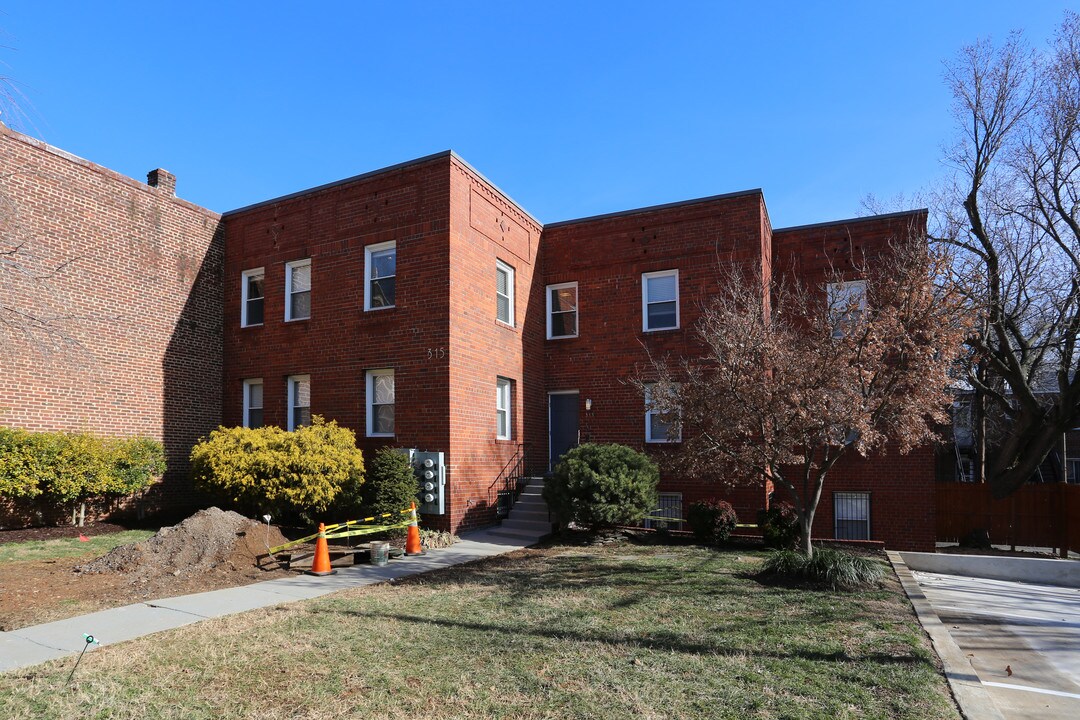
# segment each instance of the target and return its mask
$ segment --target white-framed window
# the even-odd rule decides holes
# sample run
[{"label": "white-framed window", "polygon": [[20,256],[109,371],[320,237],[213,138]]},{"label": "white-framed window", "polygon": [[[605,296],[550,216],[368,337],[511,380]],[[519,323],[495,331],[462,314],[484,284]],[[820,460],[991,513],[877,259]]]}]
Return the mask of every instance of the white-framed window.
[{"label": "white-framed window", "polygon": [[498,377],[496,385],[496,438],[502,440],[510,440],[512,435],[511,422],[512,381],[506,378]]},{"label": "white-framed window", "polygon": [[835,338],[842,338],[853,323],[858,322],[866,308],[866,285],[864,280],[831,283],[827,284],[827,299],[829,315],[833,329],[831,334]]},{"label": "white-framed window", "polygon": [[[645,520],[643,524],[645,528],[680,530],[682,526],[682,519],[683,515],[682,508],[682,493],[674,492],[660,492],[658,498],[658,507],[648,513],[651,517]],[[652,518],[669,518],[669,520],[660,520]]]},{"label": "white-framed window", "polygon": [[285,268],[285,320],[289,321],[306,319],[310,318],[311,300],[311,258],[286,263]]},{"label": "white-framed window", "polygon": [[512,327],[515,323],[514,298],[514,268],[500,260],[496,260],[496,319]]},{"label": "white-framed window", "polygon": [[241,326],[246,327],[262,325],[264,321],[264,268],[257,268],[242,272],[241,303]]},{"label": "white-framed window", "polygon": [[364,309],[368,311],[395,307],[396,285],[396,241],[382,243],[366,246],[365,254]]},{"label": "white-framed window", "polygon": [[834,535],[835,539],[854,540],[870,540],[870,492],[835,492],[833,496],[834,504]]},{"label": "white-framed window", "polygon": [[249,428],[259,428],[263,426],[263,380],[259,379],[244,379],[243,384],[243,426]]},{"label": "white-framed window", "polygon": [[577,282],[548,285],[546,292],[547,300],[547,339],[570,338],[578,337],[578,286]]},{"label": "white-framed window", "polygon": [[378,369],[367,371],[366,376],[367,436],[372,437],[393,437],[395,433],[395,381],[393,369]]},{"label": "white-framed window", "polygon": [[660,271],[642,274],[642,327],[645,332],[678,328],[680,320],[679,301],[679,270]]},{"label": "white-framed window", "polygon": [[301,426],[309,426],[311,421],[310,396],[310,375],[295,375],[288,377],[287,384],[288,422],[287,430],[292,431]]},{"label": "white-framed window", "polygon": [[645,438],[647,443],[672,443],[681,442],[681,432],[672,427],[672,423],[663,419],[663,413],[653,408],[653,398],[654,384],[646,384],[645,389]]}]

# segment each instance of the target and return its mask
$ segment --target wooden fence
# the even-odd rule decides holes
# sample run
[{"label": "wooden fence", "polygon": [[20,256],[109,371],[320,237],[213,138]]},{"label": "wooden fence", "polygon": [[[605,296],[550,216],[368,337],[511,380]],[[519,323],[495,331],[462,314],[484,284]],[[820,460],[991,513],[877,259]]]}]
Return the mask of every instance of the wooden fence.
[{"label": "wooden fence", "polygon": [[988,531],[992,544],[1055,548],[1063,557],[1068,549],[1080,553],[1080,486],[1061,483],[1025,485],[1005,499],[995,500],[991,495],[989,486],[985,484],[945,482],[936,485],[936,509],[937,541],[958,542],[973,530],[980,529]]}]

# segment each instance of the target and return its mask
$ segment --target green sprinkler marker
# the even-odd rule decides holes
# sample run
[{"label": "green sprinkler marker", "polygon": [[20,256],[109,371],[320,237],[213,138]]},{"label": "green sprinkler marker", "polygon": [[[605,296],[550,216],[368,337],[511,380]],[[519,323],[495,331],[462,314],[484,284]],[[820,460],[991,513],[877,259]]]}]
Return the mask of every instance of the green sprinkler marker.
[{"label": "green sprinkler marker", "polygon": [[83,633],[83,636],[85,643],[80,653],[76,663],[71,672],[66,683],[70,685],[73,678],[75,671],[79,665],[83,656],[88,648],[91,644],[100,645],[99,641],[92,635],[87,633]]}]

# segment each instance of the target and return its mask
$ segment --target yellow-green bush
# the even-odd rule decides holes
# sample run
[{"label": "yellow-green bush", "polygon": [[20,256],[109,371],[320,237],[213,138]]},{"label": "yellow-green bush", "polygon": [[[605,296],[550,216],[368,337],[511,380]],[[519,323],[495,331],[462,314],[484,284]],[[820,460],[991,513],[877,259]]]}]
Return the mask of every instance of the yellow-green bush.
[{"label": "yellow-green bush", "polygon": [[116,439],[99,437],[88,433],[30,432],[20,429],[0,428],[0,495],[11,498],[41,498],[61,505],[110,496],[126,496],[144,488],[165,471],[164,451],[160,442],[147,438]]},{"label": "yellow-green bush", "polygon": [[196,486],[228,501],[248,515],[269,513],[278,518],[312,520],[316,514],[325,513],[333,501],[356,498],[364,478],[364,462],[352,431],[316,416],[310,424],[290,433],[273,426],[258,428],[219,428],[194,447],[191,456],[193,476]]}]

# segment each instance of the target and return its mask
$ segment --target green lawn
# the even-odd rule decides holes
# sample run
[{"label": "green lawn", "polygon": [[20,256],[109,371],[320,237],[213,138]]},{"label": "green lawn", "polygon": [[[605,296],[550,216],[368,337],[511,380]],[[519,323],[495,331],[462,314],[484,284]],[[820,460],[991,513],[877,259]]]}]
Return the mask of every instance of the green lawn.
[{"label": "green lawn", "polygon": [[[87,542],[79,541],[77,536],[70,538],[0,544],[0,564],[60,559],[87,556],[98,557],[121,545],[137,542],[152,536],[155,531],[147,530],[130,530],[90,537]],[[72,534],[78,533],[78,528],[72,528]]]},{"label": "green lawn", "polygon": [[760,564],[762,553],[623,544],[596,549],[559,546],[519,553],[400,582],[208,622],[87,653],[71,690],[63,687],[74,658],[0,676],[0,717],[14,718],[666,718],[959,718],[927,643],[895,581],[880,591],[844,594],[763,586],[747,576]]}]

